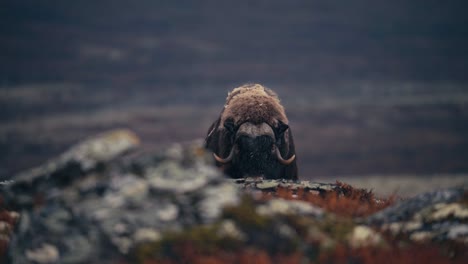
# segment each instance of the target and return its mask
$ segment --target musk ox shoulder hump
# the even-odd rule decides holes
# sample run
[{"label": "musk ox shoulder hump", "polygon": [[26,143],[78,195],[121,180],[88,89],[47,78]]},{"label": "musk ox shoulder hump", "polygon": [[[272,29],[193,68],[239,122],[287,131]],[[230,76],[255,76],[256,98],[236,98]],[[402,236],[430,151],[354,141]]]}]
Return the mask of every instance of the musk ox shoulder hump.
[{"label": "musk ox shoulder hump", "polygon": [[220,126],[222,126],[227,119],[233,119],[236,124],[240,124],[248,121],[252,123],[259,124],[265,122],[271,125],[275,126],[279,120],[286,124],[289,122],[286,116],[285,111],[276,93],[269,89],[259,84],[248,84],[237,88],[230,92],[227,97],[223,112],[222,111]]}]

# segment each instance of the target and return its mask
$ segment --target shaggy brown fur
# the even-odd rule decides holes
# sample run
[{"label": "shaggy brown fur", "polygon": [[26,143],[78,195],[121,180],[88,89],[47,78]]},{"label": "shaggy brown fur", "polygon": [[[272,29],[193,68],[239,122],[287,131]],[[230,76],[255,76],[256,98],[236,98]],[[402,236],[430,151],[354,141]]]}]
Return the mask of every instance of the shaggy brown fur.
[{"label": "shaggy brown fur", "polygon": [[269,89],[259,84],[248,84],[234,89],[233,91],[229,93],[221,117],[221,122],[220,127],[222,127],[224,123],[228,118],[232,118],[235,124],[240,124],[248,121],[255,124],[259,124],[265,122],[272,126],[276,126],[279,120],[288,125],[288,120],[286,116],[285,111],[276,93]]}]

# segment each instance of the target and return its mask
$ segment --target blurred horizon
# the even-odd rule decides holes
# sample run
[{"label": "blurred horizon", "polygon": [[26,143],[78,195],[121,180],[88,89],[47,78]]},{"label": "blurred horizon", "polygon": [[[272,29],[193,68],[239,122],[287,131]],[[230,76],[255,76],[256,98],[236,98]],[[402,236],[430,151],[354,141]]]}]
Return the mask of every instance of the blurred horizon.
[{"label": "blurred horizon", "polygon": [[285,105],[295,139],[301,176],[305,179],[321,176],[393,174],[412,174],[416,175],[468,173],[468,17],[465,13],[468,3],[461,1],[394,1],[382,3],[366,0],[348,2],[288,1],[176,1],[63,1],[5,0],[0,3],[0,154],[0,179],[9,178],[17,172],[42,163],[83,138],[117,127],[129,127],[141,136],[146,148],[156,148],[161,145],[204,137],[207,129],[220,112],[228,91],[245,83],[260,83],[276,91]]}]

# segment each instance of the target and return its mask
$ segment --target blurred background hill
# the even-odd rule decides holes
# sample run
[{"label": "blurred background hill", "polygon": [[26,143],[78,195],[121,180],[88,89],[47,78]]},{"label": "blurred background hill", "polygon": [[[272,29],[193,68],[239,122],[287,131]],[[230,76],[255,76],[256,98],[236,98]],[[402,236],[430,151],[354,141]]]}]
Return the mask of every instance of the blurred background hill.
[{"label": "blurred background hill", "polygon": [[445,178],[468,173],[468,17],[466,13],[468,5],[465,1],[397,1],[379,2],[367,0],[347,1],[150,1],[51,1],[3,0],[0,5],[0,179],[6,179],[18,171],[41,163],[81,139],[111,128],[128,126],[142,136],[147,149],[172,142],[204,137],[207,129],[220,112],[228,91],[244,83],[257,82],[275,90],[280,96],[289,116],[297,147],[301,177],[305,179],[345,177],[349,175],[413,175],[418,176],[443,174]]}]

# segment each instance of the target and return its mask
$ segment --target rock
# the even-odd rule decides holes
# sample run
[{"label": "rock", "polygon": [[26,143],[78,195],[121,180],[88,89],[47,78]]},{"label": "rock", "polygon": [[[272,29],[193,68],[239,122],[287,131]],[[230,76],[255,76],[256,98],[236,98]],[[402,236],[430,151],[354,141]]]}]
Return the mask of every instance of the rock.
[{"label": "rock", "polygon": [[148,228],[143,228],[136,230],[136,231],[133,238],[136,243],[148,242],[152,242],[157,241],[161,239],[161,233],[158,231],[154,229]]},{"label": "rock", "polygon": [[53,159],[41,166],[19,174],[13,177],[15,182],[32,182],[36,179],[46,175],[52,175],[61,171],[66,171],[68,166],[77,166],[81,171],[85,172],[96,167],[98,163],[105,162],[110,160],[118,156],[124,152],[134,148],[138,146],[140,142],[139,138],[132,132],[128,130],[119,129],[107,132],[92,138],[87,139],[72,147],[57,158]]},{"label": "rock", "polygon": [[357,225],[353,230],[352,233],[348,236],[348,240],[351,247],[356,248],[363,247],[376,246],[380,244],[384,241],[381,235],[370,228],[366,226],[361,225]]},{"label": "rock", "polygon": [[307,215],[316,217],[320,217],[324,215],[324,211],[322,209],[313,206],[309,203],[301,201],[293,201],[281,199],[271,199],[264,204],[257,207],[257,213],[261,215],[268,216],[277,215],[275,214],[284,215],[299,215],[303,216]]},{"label": "rock", "polygon": [[119,129],[107,132],[97,136],[85,140],[77,144],[56,158],[50,160],[43,165],[26,171],[14,176],[12,182],[2,188],[18,189],[15,197],[8,196],[7,192],[2,195],[8,204],[15,204],[19,206],[31,205],[35,202],[30,198],[39,193],[51,193],[54,188],[68,186],[70,181],[74,181],[93,170],[99,169],[100,165],[103,165],[138,146],[140,141],[134,133],[128,130]]},{"label": "rock", "polygon": [[460,225],[455,225],[450,228],[447,233],[447,238],[451,240],[460,240],[464,243],[468,243],[468,224],[458,224]]},{"label": "rock", "polygon": [[452,188],[450,189],[442,190],[426,193],[421,194],[407,200],[402,201],[395,205],[377,213],[367,219],[367,222],[371,224],[378,224],[396,222],[402,221],[406,221],[412,218],[415,214],[428,207],[440,203],[448,203],[459,200],[463,195],[465,191],[463,188]]},{"label": "rock", "polygon": [[[214,168],[205,166],[202,164],[195,164],[193,168],[189,171],[185,168],[180,166],[176,161],[167,161],[160,164],[156,167],[150,167],[146,169],[145,174],[146,179],[149,181],[151,187],[158,190],[172,192],[188,192],[196,190],[207,184],[211,180],[219,176],[219,172]],[[203,178],[199,176],[203,174]]]},{"label": "rock", "polygon": [[248,191],[258,191],[256,190],[265,191],[275,191],[279,187],[285,188],[291,190],[296,190],[300,189],[311,192],[324,193],[332,191],[339,187],[337,184],[321,183],[306,181],[295,181],[282,179],[272,180],[267,180],[260,177],[247,177],[249,178],[235,179],[230,180],[235,183],[242,189]]},{"label": "rock", "polygon": [[234,221],[230,220],[223,220],[220,225],[217,235],[224,237],[230,238],[241,241],[245,241],[246,240],[248,236],[241,230],[240,229]]},{"label": "rock", "polygon": [[240,199],[239,198],[240,196],[237,188],[228,182],[222,182],[224,183],[215,184],[201,191],[201,199],[198,204],[199,217],[206,222],[213,221],[221,215],[223,207],[226,205],[231,205],[238,204]]},{"label": "rock", "polygon": [[279,182],[277,181],[269,181],[265,180],[262,182],[256,183],[256,188],[260,189],[261,190],[267,190],[271,189],[272,190],[277,189],[275,188],[279,186]]},{"label": "rock", "polygon": [[[189,226],[211,223],[219,217],[224,206],[237,204],[239,200],[238,188],[224,177],[212,164],[211,155],[203,150],[198,143],[176,144],[169,148],[142,157],[136,156],[122,162],[118,160],[121,154],[136,146],[138,140],[128,131],[113,131],[80,143],[46,165],[23,174],[13,184],[0,188],[0,194],[11,202],[14,197],[24,197],[23,202],[14,202],[15,206],[21,209],[21,216],[18,230],[10,244],[11,263],[23,263],[27,261],[69,263],[98,262],[103,255],[112,263],[119,255],[127,255],[137,244],[160,240],[162,232],[181,230]],[[80,174],[75,174],[70,171],[70,161],[79,165]],[[106,170],[94,170],[101,163],[105,163]],[[69,181],[61,182],[57,177],[69,177]],[[134,170],[139,167],[139,172]]]},{"label": "rock", "polygon": [[56,263],[59,259],[59,253],[58,249],[54,246],[50,244],[44,244],[40,247],[35,249],[27,250],[26,251],[26,257],[28,261],[39,263]]},{"label": "rock", "polygon": [[305,181],[301,181],[300,183],[303,187],[307,189],[312,190],[323,192],[335,190],[334,189],[338,186],[335,184],[320,183]]},{"label": "rock", "polygon": [[468,193],[468,190],[464,188],[453,188],[449,189],[426,193],[417,196],[399,203],[375,214],[369,217],[366,221],[369,224],[384,230],[388,230],[395,234],[407,234],[411,240],[419,242],[424,241],[446,241],[450,240],[465,243],[468,239],[468,207],[467,203],[462,201],[463,197]]},{"label": "rock", "polygon": [[433,221],[438,221],[449,218],[449,217],[453,217],[462,221],[464,220],[468,220],[468,207],[463,205],[459,203],[451,203],[449,204],[443,203],[439,204],[436,204],[433,206],[434,210],[428,217],[428,220]]},{"label": "rock", "polygon": [[409,237],[412,241],[419,242],[426,242],[432,240],[433,236],[433,233],[428,231],[417,231],[410,234]]}]

